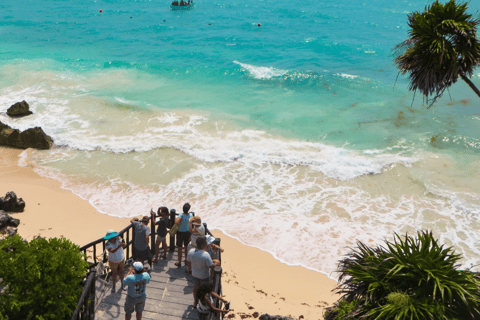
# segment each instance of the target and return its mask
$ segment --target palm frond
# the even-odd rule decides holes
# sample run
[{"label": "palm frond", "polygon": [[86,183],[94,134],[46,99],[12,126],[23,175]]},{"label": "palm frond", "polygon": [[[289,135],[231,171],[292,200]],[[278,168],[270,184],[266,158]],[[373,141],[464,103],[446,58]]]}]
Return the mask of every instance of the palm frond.
[{"label": "palm frond", "polygon": [[480,44],[477,38],[477,27],[480,23],[479,17],[467,13],[467,3],[458,4],[451,0],[444,5],[437,1],[426,6],[424,12],[413,12],[408,15],[409,38],[395,47],[393,50],[395,58],[394,62],[402,74],[409,74],[409,89],[414,91],[419,90],[425,97],[434,96],[430,102],[435,102],[436,98],[442,95],[447,88],[456,82],[459,76],[464,75],[471,76],[475,67],[480,63]]},{"label": "palm frond", "polygon": [[[360,241],[339,263],[337,271],[340,275],[336,292],[342,295],[340,300],[347,304],[355,303],[355,314],[356,318],[374,319],[477,319],[480,315],[480,276],[468,270],[459,270],[461,256],[455,253],[454,249],[441,244],[436,240],[431,232],[421,231],[414,237],[407,235],[402,237],[395,233],[393,242],[384,240],[384,245],[371,248]],[[328,319],[344,319],[332,317]]]}]

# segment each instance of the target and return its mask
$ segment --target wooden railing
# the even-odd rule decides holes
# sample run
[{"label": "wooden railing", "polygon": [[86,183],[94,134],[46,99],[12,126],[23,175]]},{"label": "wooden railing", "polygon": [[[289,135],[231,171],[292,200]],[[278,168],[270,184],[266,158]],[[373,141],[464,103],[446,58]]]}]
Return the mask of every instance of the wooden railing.
[{"label": "wooden railing", "polygon": [[[101,252],[102,258],[101,262],[105,264],[108,260],[106,248],[106,242],[109,241],[102,238],[96,240],[88,244],[81,247],[80,249],[85,255],[86,261],[90,263],[90,268],[96,267],[98,264],[97,246],[101,244]],[[133,246],[133,240],[135,236],[135,230],[132,223],[125,228],[119,232],[120,236],[124,239],[127,246],[126,251],[125,260],[131,258],[132,250],[131,246]],[[88,250],[91,249],[93,253],[93,262],[88,261]]]},{"label": "wooden railing", "polygon": [[[80,248],[80,251],[84,253],[85,260],[90,264],[88,276],[86,282],[83,283],[83,289],[82,294],[78,303],[77,308],[72,316],[72,320],[95,320],[95,285],[97,277],[103,277],[106,279],[108,276],[107,268],[101,268],[98,273],[96,273],[99,262],[106,263],[107,259],[106,244],[107,240],[102,237]],[[132,252],[133,240],[135,236],[135,230],[132,223],[118,233],[124,239],[126,244],[127,244],[125,258],[130,260]],[[102,259],[98,262],[97,247],[101,245],[101,253]],[[88,251],[91,250],[93,262],[88,260]],[[86,299],[87,295],[89,295],[88,301]]]},{"label": "wooden railing", "polygon": [[88,274],[88,275],[83,286],[83,290],[80,298],[76,308],[72,316],[71,320],[75,320],[94,319],[95,309],[95,288],[96,270],[91,270]]},{"label": "wooden railing", "polygon": [[[108,277],[107,268],[102,268],[98,273],[96,268],[100,262],[105,263],[108,261],[106,246],[106,241],[103,237],[79,248],[84,254],[85,260],[90,264],[89,271],[87,278],[84,282],[82,294],[77,307],[72,317],[72,320],[93,320],[95,316],[95,281],[97,277]],[[126,247],[125,259],[128,261],[132,256],[133,252],[133,244],[135,236],[135,229],[132,223],[118,233],[124,239],[127,246]],[[214,291],[221,296],[222,292],[221,280],[222,268],[218,266],[214,270],[213,282],[215,286]],[[151,232],[150,243],[151,254],[155,254],[156,230],[156,220],[151,218],[150,223]],[[175,209],[170,210],[170,223],[168,229],[174,225],[175,219],[178,215]],[[175,234],[170,236],[169,251],[175,251]],[[212,311],[207,319],[216,320],[220,319],[220,315]],[[219,249],[214,252],[214,259],[221,261],[221,253]],[[222,302],[214,297],[214,304],[218,309]],[[209,230],[206,223],[203,223],[207,235],[214,236]],[[98,260],[98,251],[97,246],[101,246],[101,261]],[[89,250],[91,250],[93,261],[88,261],[88,256]],[[215,244],[220,245],[220,238],[216,238]],[[155,214],[152,214],[154,218],[159,217]]]}]

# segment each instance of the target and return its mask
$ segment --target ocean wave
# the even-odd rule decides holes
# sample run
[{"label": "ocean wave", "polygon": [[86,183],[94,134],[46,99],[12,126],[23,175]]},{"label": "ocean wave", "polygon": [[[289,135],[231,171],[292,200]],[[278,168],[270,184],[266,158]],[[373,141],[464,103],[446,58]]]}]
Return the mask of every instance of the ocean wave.
[{"label": "ocean wave", "polygon": [[[200,129],[209,120],[203,116],[185,116],[170,112],[162,116],[158,116],[145,121],[140,121],[144,129],[118,135],[111,132],[113,128],[108,128],[110,134],[100,131],[99,126],[109,126],[113,123],[100,123],[96,126],[90,121],[81,120],[71,115],[44,116],[41,124],[47,133],[51,135],[57,145],[85,151],[103,150],[107,152],[120,153],[137,152],[144,153],[156,149],[169,148],[178,150],[189,156],[205,163],[226,162],[237,162],[245,164],[260,164],[267,163],[280,165],[301,166],[306,166],[334,179],[345,180],[368,174],[377,174],[390,165],[396,163],[401,163],[408,165],[416,161],[416,157],[388,152],[363,153],[339,147],[330,146],[325,144],[286,139],[270,135],[263,131],[253,130],[208,132]],[[19,126],[17,122],[10,121],[0,116],[1,120],[13,126],[27,128],[38,121],[32,119],[30,123]],[[68,121],[58,125],[60,116]]]},{"label": "ocean wave", "polygon": [[[310,142],[285,138],[261,130],[241,129],[227,122],[220,125],[217,120],[211,120],[208,114],[198,112],[178,110],[163,111],[157,110],[142,111],[127,99],[118,97],[111,101],[90,95],[73,96],[71,91],[78,88],[77,78],[56,77],[56,81],[36,85],[29,88],[10,88],[3,90],[0,99],[0,112],[4,111],[21,96],[29,102],[34,114],[28,117],[12,119],[5,114],[0,114],[0,121],[22,130],[35,126],[40,126],[53,138],[56,145],[84,151],[101,150],[114,153],[145,152],[156,149],[169,148],[178,150],[193,158],[206,163],[223,162],[238,162],[246,164],[259,164],[268,163],[281,165],[306,166],[334,179],[345,180],[368,174],[377,174],[390,165],[396,163],[410,164],[416,160],[414,156],[409,156],[402,150],[361,152],[317,142]],[[63,82],[64,90],[54,90],[48,86],[60,87],[57,82]],[[91,89],[87,86],[81,87],[87,91]],[[127,108],[123,105],[127,103],[132,106]]]},{"label": "ocean wave", "polygon": [[[112,216],[127,217],[145,214],[153,207],[164,205],[178,209],[186,200],[193,204],[193,209],[213,229],[219,229],[248,245],[257,247],[272,254],[276,259],[291,265],[298,265],[325,273],[335,278],[334,271],[340,258],[359,240],[371,246],[379,244],[385,239],[392,239],[394,231],[399,234],[415,233],[417,229],[430,229],[444,243],[455,246],[456,250],[464,255],[463,264],[469,267],[475,264],[480,252],[476,238],[478,216],[471,217],[479,212],[480,206],[466,199],[467,193],[452,192],[430,185],[425,188],[411,176],[414,171],[407,167],[400,165],[379,175],[354,182],[336,182],[323,178],[307,167],[265,164],[258,166],[233,162],[229,163],[199,164],[182,174],[177,173],[172,181],[165,184],[139,184],[117,176],[106,179],[79,178],[79,175],[69,175],[52,168],[47,158],[43,165],[33,165],[39,174],[62,181],[63,186],[91,203],[98,211]],[[35,151],[25,151],[33,163],[42,153]],[[435,168],[449,163],[437,160],[432,164]],[[433,161],[424,161],[420,166],[416,164],[415,171]],[[129,171],[142,172],[129,165]],[[25,165],[26,155],[22,155],[22,161]],[[403,190],[410,190],[408,196]],[[145,155],[144,160],[153,155]]]},{"label": "ocean wave", "polygon": [[288,70],[284,70],[278,69],[271,67],[267,67],[255,66],[247,64],[242,63],[237,61],[233,61],[234,63],[239,65],[247,71],[256,79],[270,79],[274,77],[279,77],[284,75],[287,74]]}]

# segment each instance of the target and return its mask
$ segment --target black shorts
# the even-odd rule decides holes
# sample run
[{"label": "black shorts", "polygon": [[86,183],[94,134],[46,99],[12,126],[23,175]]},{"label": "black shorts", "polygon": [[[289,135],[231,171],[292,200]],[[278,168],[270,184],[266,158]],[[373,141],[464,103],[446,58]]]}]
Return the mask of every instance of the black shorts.
[{"label": "black shorts", "polygon": [[190,241],[191,233],[187,231],[185,232],[183,232],[177,231],[176,236],[176,245],[177,247],[188,246],[188,245]]},{"label": "black shorts", "polygon": [[132,251],[132,256],[134,260],[142,260],[140,261],[150,260],[152,256],[151,254],[150,247],[147,247],[147,249],[142,251],[138,250],[133,246]]}]

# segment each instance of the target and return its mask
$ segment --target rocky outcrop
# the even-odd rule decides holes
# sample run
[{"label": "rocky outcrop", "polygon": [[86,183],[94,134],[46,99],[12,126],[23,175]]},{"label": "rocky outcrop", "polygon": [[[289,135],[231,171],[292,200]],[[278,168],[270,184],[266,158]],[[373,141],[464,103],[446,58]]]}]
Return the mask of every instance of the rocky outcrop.
[{"label": "rocky outcrop", "polygon": [[29,106],[27,102],[24,100],[25,101],[15,103],[15,104],[10,107],[7,111],[7,115],[9,115],[11,117],[21,117],[29,115],[33,113],[29,110]]},{"label": "rocky outcrop", "polygon": [[17,198],[17,195],[12,191],[6,193],[5,197],[0,197],[0,210],[6,211],[9,212],[23,212],[25,207],[25,203],[23,199],[21,198]]},{"label": "rocky outcrop", "polygon": [[16,227],[20,224],[20,220],[12,217],[9,214],[2,210],[0,210],[0,229],[3,229],[9,227]]},{"label": "rocky outcrop", "polygon": [[45,149],[49,149],[53,146],[53,141],[51,137],[44,133],[44,131],[39,127],[31,128],[24,131],[23,132],[17,129],[13,129],[7,125],[0,122],[0,145],[19,148],[24,149],[28,148]]},{"label": "rocky outcrop", "polygon": [[14,192],[8,192],[5,197],[0,197],[0,239],[11,236],[17,234],[17,228],[20,223],[19,219],[13,217],[4,211],[15,212],[23,212],[25,207],[25,203],[22,198],[18,198]]}]

